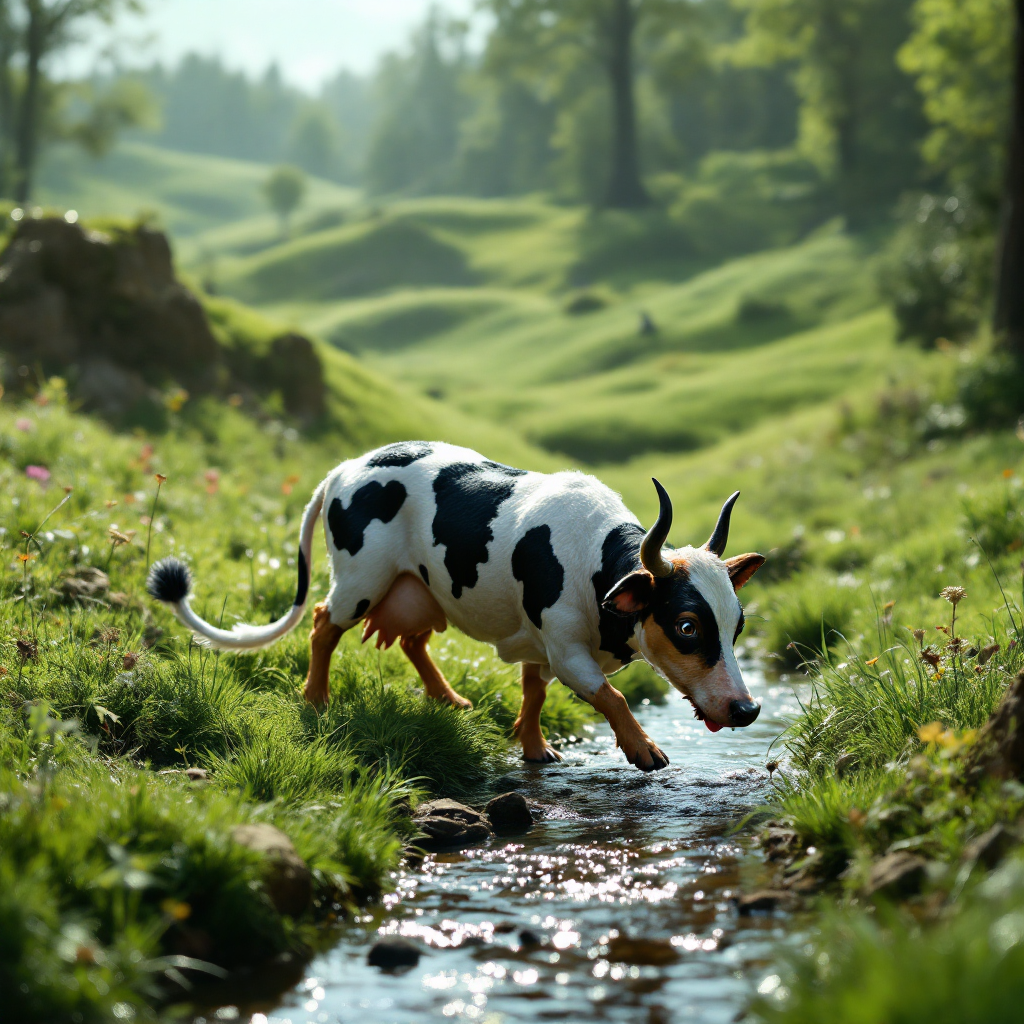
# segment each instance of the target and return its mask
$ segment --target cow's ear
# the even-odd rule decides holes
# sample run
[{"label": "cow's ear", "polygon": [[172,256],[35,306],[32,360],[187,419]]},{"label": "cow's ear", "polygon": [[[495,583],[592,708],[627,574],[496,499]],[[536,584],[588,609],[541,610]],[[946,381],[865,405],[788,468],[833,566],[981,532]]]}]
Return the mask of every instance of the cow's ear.
[{"label": "cow's ear", "polygon": [[725,560],[730,579],[736,591],[746,584],[758,569],[764,565],[766,560],[764,556],[756,553],[746,553]]},{"label": "cow's ear", "polygon": [[655,588],[653,576],[645,570],[639,570],[628,575],[618,582],[608,593],[602,601],[602,607],[608,610],[624,616],[639,614],[647,609],[653,600]]}]

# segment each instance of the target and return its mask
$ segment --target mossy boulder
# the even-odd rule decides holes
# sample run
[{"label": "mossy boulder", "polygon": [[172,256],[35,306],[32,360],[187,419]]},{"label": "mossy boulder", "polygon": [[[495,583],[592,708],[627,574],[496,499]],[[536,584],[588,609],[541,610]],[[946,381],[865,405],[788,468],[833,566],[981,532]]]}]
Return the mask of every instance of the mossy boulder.
[{"label": "mossy boulder", "polygon": [[0,256],[0,350],[5,387],[31,387],[40,374],[66,377],[75,397],[90,409],[114,418],[124,417],[146,402],[160,406],[164,390],[175,385],[195,394],[224,394],[240,390],[262,395],[279,392],[285,413],[309,421],[323,415],[326,395],[323,368],[312,342],[298,334],[284,332],[258,347],[224,343],[215,332],[202,302],[176,276],[167,235],[140,224],[96,231],[54,216],[21,221]]}]

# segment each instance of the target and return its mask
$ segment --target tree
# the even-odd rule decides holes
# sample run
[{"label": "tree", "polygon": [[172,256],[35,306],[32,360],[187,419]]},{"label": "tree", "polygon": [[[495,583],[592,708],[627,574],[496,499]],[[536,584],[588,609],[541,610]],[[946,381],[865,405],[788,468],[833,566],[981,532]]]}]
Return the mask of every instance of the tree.
[{"label": "tree", "polygon": [[1019,363],[1024,363],[1024,0],[1015,0],[1016,17],[1014,34],[1013,97],[1010,113],[1006,182],[1003,198],[997,272],[997,287],[994,324],[997,330],[1003,332],[1005,344]]},{"label": "tree", "polygon": [[274,168],[264,185],[264,193],[272,209],[280,218],[283,233],[287,233],[290,217],[301,204],[307,190],[307,181],[302,171],[295,167],[286,165]]},{"label": "tree", "polygon": [[465,46],[466,25],[443,16],[433,9],[420,29],[415,33],[409,54],[390,54],[383,59],[375,81],[376,102],[379,113],[370,139],[365,171],[368,186],[375,192],[393,192],[401,190],[436,191],[453,188],[462,121],[470,107],[461,83],[469,67]]},{"label": "tree", "polygon": [[913,31],[898,55],[899,65],[915,78],[930,129],[921,149],[930,169],[949,178],[951,185],[968,187],[974,199],[995,215],[1002,190],[1012,82],[1012,33],[1007,31],[1014,0],[917,0],[911,15]]},{"label": "tree", "polygon": [[43,67],[46,57],[74,41],[74,28],[80,22],[92,18],[111,23],[120,9],[142,10],[141,0],[23,0],[24,14],[23,48],[24,54],[24,81],[21,92],[15,139],[15,199],[24,206],[31,196],[45,109],[45,96]]},{"label": "tree", "polygon": [[736,0],[746,12],[746,37],[736,50],[737,59],[764,65],[791,63],[795,68],[795,84],[801,100],[801,148],[834,176],[840,206],[852,228],[885,214],[901,192],[915,181],[918,171],[917,143],[926,128],[911,78],[896,64],[896,54],[909,32],[908,14],[914,0]]},{"label": "tree", "polygon": [[342,141],[339,127],[328,109],[322,104],[310,102],[301,108],[291,128],[288,150],[290,159],[308,173],[330,179],[338,179],[342,170]]},{"label": "tree", "polygon": [[10,0],[0,0],[0,196],[7,195],[9,187],[13,162],[14,126],[14,76],[12,64],[17,47],[17,35],[12,16]]},{"label": "tree", "polygon": [[932,170],[945,176],[952,187],[966,190],[985,217],[981,227],[989,241],[998,232],[994,326],[1015,358],[1024,364],[1024,50],[1024,2],[1020,0],[917,0],[912,15],[914,31],[899,55],[901,65],[916,78],[931,128],[922,150]]},{"label": "tree", "polygon": [[548,91],[561,92],[565,100],[586,90],[591,69],[598,69],[607,87],[608,164],[604,192],[605,205],[615,208],[638,208],[650,202],[642,179],[637,123],[635,50],[638,31],[643,25],[652,30],[656,22],[669,23],[690,14],[690,0],[485,0],[496,20],[486,56],[493,68],[515,66],[523,73],[546,79]]}]

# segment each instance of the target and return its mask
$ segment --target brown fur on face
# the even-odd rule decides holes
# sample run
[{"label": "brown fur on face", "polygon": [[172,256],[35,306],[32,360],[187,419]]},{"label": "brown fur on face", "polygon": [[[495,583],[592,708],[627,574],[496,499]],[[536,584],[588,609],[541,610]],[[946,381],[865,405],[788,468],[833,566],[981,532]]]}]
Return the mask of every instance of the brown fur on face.
[{"label": "brown fur on face", "polygon": [[642,630],[647,660],[660,667],[675,687],[685,694],[689,694],[691,685],[703,680],[708,674],[709,670],[699,655],[682,655],[652,616],[648,616],[642,624]]}]

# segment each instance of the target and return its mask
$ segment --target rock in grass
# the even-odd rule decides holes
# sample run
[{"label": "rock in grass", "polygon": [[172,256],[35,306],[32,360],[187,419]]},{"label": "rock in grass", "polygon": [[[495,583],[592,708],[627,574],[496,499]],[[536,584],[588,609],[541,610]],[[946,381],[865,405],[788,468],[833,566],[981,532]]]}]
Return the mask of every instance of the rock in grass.
[{"label": "rock in grass", "polygon": [[533,818],[526,800],[522,794],[515,792],[507,792],[490,800],[485,807],[486,814],[494,831],[499,834],[523,833],[531,829],[534,823]]},{"label": "rock in grass", "polygon": [[761,844],[768,859],[773,860],[782,859],[798,852],[800,848],[800,837],[796,831],[787,827],[769,825],[761,836]]},{"label": "rock in grass", "polygon": [[920,891],[925,879],[927,863],[923,858],[903,851],[886,855],[874,863],[870,871],[866,891],[868,895],[879,895],[891,898],[900,898],[915,895]]},{"label": "rock in grass", "polygon": [[1003,780],[1013,779],[1024,780],[1024,672],[1020,672],[1008,688],[1000,703],[983,727],[968,755],[968,777],[975,782],[987,777]]},{"label": "rock in grass", "polygon": [[778,909],[784,909],[791,906],[795,903],[795,899],[791,893],[784,890],[760,890],[737,897],[735,901],[739,916],[748,916],[758,913],[772,913]]},{"label": "rock in grass", "polygon": [[992,869],[999,862],[1016,842],[1016,837],[1001,824],[997,824],[968,844],[963,852],[963,861],[973,863],[981,863],[985,868]]},{"label": "rock in grass", "polygon": [[418,963],[421,955],[418,947],[408,939],[396,936],[388,936],[377,941],[370,949],[367,958],[367,963],[371,966],[387,970],[392,970],[404,967],[415,967]]},{"label": "rock in grass", "polygon": [[428,801],[418,807],[412,819],[423,835],[415,839],[415,844],[425,850],[459,849],[485,841],[493,836],[486,817],[472,808],[449,799]]},{"label": "rock in grass", "polygon": [[103,571],[94,567],[81,567],[60,581],[58,585],[61,594],[65,600],[69,602],[99,600],[109,591],[110,583],[108,575]]},{"label": "rock in grass", "polygon": [[232,834],[236,843],[262,854],[264,858],[264,887],[270,900],[279,913],[294,917],[300,916],[308,907],[312,898],[312,880],[309,868],[296,851],[289,836],[274,826],[264,823],[237,826]]}]

